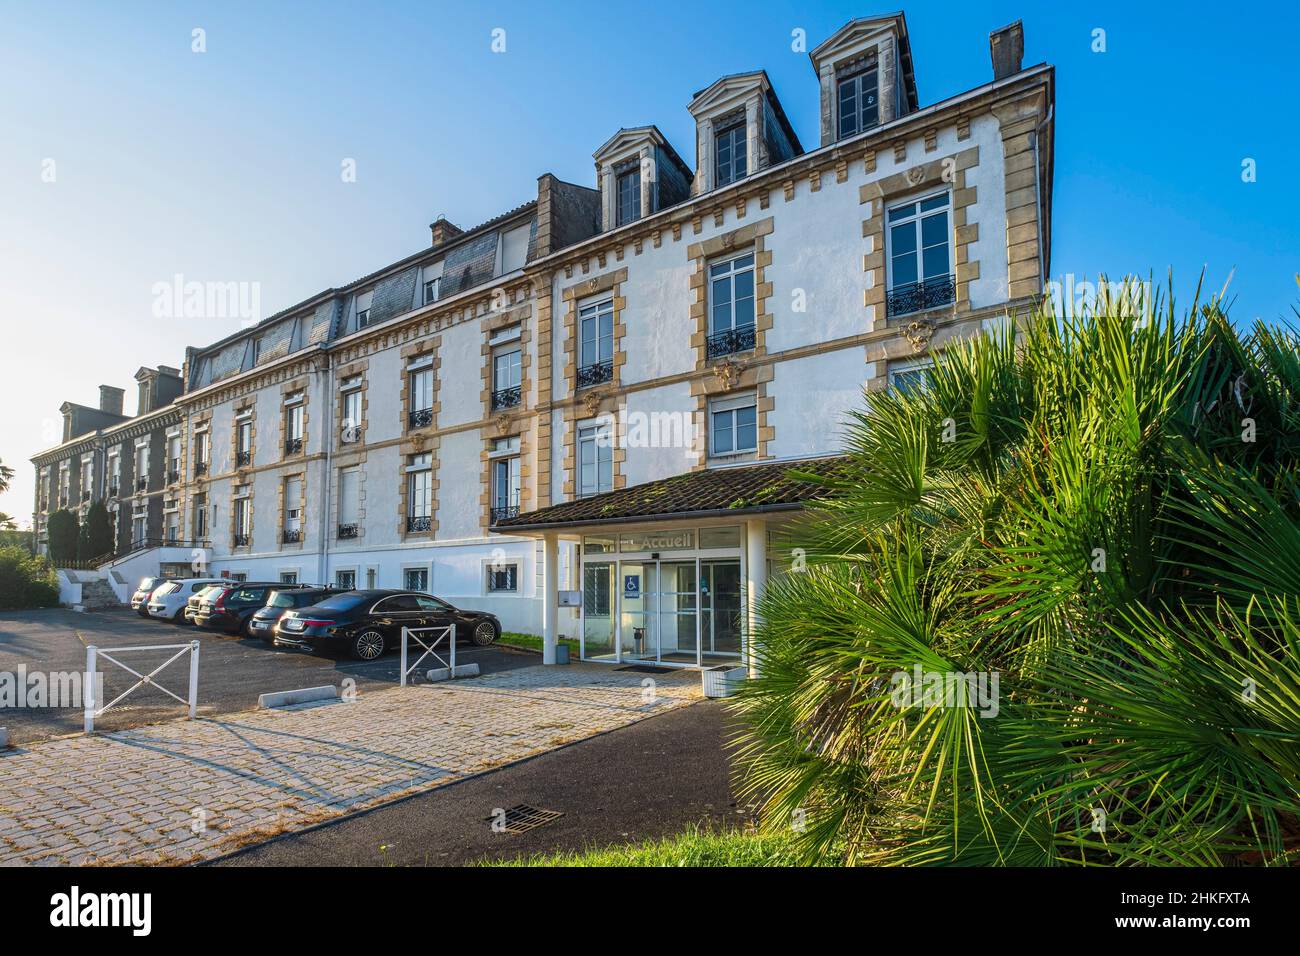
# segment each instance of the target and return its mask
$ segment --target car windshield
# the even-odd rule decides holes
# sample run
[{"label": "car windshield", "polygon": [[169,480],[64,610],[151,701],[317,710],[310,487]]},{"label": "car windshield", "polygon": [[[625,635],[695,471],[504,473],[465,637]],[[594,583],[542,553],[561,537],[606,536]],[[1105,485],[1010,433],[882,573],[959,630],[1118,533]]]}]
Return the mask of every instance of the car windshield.
[{"label": "car windshield", "polygon": [[273,591],[270,598],[267,602],[266,606],[270,607],[287,608],[297,606],[298,602],[295,599],[295,593],[288,591]]},{"label": "car windshield", "polygon": [[360,605],[365,599],[361,594],[347,593],[328,598],[314,605],[317,609],[328,611],[348,611]]}]

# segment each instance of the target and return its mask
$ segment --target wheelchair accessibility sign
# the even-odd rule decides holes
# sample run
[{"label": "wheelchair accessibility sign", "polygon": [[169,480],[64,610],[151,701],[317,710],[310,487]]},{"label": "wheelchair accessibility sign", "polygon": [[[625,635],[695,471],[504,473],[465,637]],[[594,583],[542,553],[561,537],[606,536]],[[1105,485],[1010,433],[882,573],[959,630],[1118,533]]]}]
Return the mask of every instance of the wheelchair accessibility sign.
[{"label": "wheelchair accessibility sign", "polygon": [[624,598],[635,599],[641,597],[641,579],[639,574],[628,574],[624,576]]}]

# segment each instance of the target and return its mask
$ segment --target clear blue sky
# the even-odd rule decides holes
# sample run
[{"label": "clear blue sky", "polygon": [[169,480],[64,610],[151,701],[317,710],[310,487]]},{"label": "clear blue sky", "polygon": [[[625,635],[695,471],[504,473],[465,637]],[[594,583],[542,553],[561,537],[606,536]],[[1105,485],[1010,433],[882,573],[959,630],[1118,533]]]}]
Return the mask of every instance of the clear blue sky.
[{"label": "clear blue sky", "polygon": [[[235,330],[239,323],[151,318],[152,286],[179,273],[192,280],[259,282],[263,316],[413,252],[428,242],[427,224],[439,213],[466,227],[532,198],[540,172],[592,185],[592,151],[619,127],[656,122],[688,162],[694,162],[688,101],[693,93],[725,73],[765,67],[805,147],[817,145],[817,86],[806,55],[791,52],[791,30],[803,28],[812,46],[851,18],[898,8],[849,3],[386,3],[4,3],[0,8],[0,349],[1,459],[19,469],[12,492],[0,497],[0,510],[27,520],[33,499],[29,454],[57,442],[57,407],[64,399],[94,405],[100,382],[128,387],[128,411],[134,407],[132,374],[140,365],[181,364],[185,344],[203,345]],[[1054,274],[1173,273],[1187,296],[1203,266],[1216,290],[1232,270],[1236,320],[1290,316],[1300,269],[1299,17],[1294,4],[1014,3],[910,3],[907,15],[922,106],[990,80],[987,32],[1019,17],[1024,20],[1027,62],[1057,66]],[[1240,165],[1247,156],[1257,163],[1257,182],[1242,183]],[[191,53],[191,30],[206,30],[207,53]],[[357,182],[341,182],[340,163],[355,158]],[[505,29],[506,53],[491,52],[491,31]],[[1106,30],[1106,53],[1091,52],[1097,28]],[[46,159],[55,160],[55,183],[41,181]]]}]

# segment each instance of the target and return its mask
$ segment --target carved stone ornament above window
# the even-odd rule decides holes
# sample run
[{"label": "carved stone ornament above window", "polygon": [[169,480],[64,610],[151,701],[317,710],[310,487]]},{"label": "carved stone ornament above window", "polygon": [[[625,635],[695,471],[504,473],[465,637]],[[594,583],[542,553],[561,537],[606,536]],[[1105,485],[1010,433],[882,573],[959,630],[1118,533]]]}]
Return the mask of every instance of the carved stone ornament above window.
[{"label": "carved stone ornament above window", "polygon": [[738,385],[744,369],[742,364],[729,360],[725,360],[713,366],[714,374],[724,391],[730,391]]},{"label": "carved stone ornament above window", "polygon": [[911,345],[914,353],[924,352],[928,347],[935,328],[934,323],[921,320],[913,320],[903,330],[903,335]]}]

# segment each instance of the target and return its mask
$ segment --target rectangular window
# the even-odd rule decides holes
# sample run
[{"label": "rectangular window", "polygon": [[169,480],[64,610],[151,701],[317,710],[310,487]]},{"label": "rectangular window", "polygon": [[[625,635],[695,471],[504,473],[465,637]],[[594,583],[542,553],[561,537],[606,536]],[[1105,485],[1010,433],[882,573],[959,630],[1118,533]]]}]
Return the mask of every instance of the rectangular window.
[{"label": "rectangular window", "polygon": [[354,538],[359,536],[359,489],[360,469],[356,466],[340,469],[338,489],[338,537],[343,538]]},{"label": "rectangular window", "polygon": [[279,581],[283,584],[296,585],[298,582],[298,576],[297,572],[284,571],[279,573]]},{"label": "rectangular window", "polygon": [[342,417],[340,431],[340,438],[343,443],[354,443],[359,440],[361,421],[361,392],[359,388],[354,388],[342,393]]},{"label": "rectangular window", "polygon": [[904,395],[929,389],[933,366],[933,362],[929,360],[914,362],[893,364],[889,370],[889,385]]},{"label": "rectangular window", "polygon": [[757,448],[756,400],[753,395],[714,402],[710,408],[710,454],[715,457],[730,456],[755,452]]},{"label": "rectangular window", "polygon": [[356,328],[361,329],[367,326],[370,321],[370,311],[373,292],[368,291],[358,295],[356,299]]},{"label": "rectangular window", "polygon": [[304,405],[300,402],[286,408],[285,433],[286,437],[285,444],[285,450],[287,454],[294,454],[303,450],[304,412]]},{"label": "rectangular window", "polygon": [[442,263],[437,263],[433,265],[424,267],[422,274],[422,298],[424,304],[429,304],[438,300],[440,296],[440,288],[442,273]]},{"label": "rectangular window", "polygon": [[839,133],[840,138],[848,137],[879,125],[877,71],[873,68],[840,80],[838,85]]},{"label": "rectangular window", "polygon": [[889,265],[887,311],[888,315],[899,315],[942,306],[952,302],[955,295],[955,286],[951,272],[951,259],[949,218],[950,194],[945,192],[893,206],[888,209],[888,261]]},{"label": "rectangular window", "polygon": [[404,588],[409,591],[427,592],[428,588],[428,568],[406,568],[403,573],[404,581]]},{"label": "rectangular window", "polygon": [[520,348],[493,354],[493,383],[492,406],[493,410],[520,405],[521,397],[522,354]]},{"label": "rectangular window", "polygon": [[709,267],[709,335],[706,345],[707,357],[711,359],[754,349],[756,343],[755,328],[755,257],[753,251],[724,261],[712,263]]},{"label": "rectangular window", "polygon": [[251,462],[252,442],[252,420],[246,419],[236,425],[236,467],[248,466]]},{"label": "rectangular window", "polygon": [[356,570],[338,570],[335,574],[335,587],[346,590],[354,590],[356,587]]},{"label": "rectangular window", "polygon": [[519,508],[521,488],[520,481],[520,458],[516,455],[494,458],[491,463],[492,473],[492,517],[494,521],[517,516]]},{"label": "rectangular window", "polygon": [[725,186],[745,176],[747,172],[747,154],[746,125],[743,121],[716,133],[715,139],[715,187]]},{"label": "rectangular window", "polygon": [[179,538],[179,514],[174,511],[167,513],[166,520],[165,530],[166,540],[170,543],[175,543]]},{"label": "rectangular window", "polygon": [[620,226],[635,221],[641,217],[641,179],[639,166],[618,175],[616,180],[617,192],[617,217],[616,224]]},{"label": "rectangular window", "polygon": [[432,424],[433,394],[433,368],[424,368],[409,373],[409,425],[413,428],[426,427]]},{"label": "rectangular window", "polygon": [[194,461],[196,473],[206,472],[209,459],[209,432],[201,431],[194,436]]},{"label": "rectangular window", "polygon": [[431,455],[427,453],[410,457],[407,469],[407,532],[427,532],[431,530],[432,508],[432,464]]},{"label": "rectangular window", "polygon": [[284,496],[283,507],[284,520],[283,539],[284,543],[293,543],[302,541],[302,505],[303,482],[301,476],[294,476],[285,479],[283,492]]},{"label": "rectangular window", "polygon": [[577,383],[579,388],[599,384],[612,379],[613,339],[613,307],[612,298],[582,307],[579,311],[580,337]]},{"label": "rectangular window", "polygon": [[206,497],[201,496],[195,499],[193,507],[193,524],[195,537],[200,540],[206,539],[208,532],[208,519],[206,501]]},{"label": "rectangular window", "polygon": [[168,483],[179,481],[181,470],[181,463],[182,447],[180,435],[168,438]]},{"label": "rectangular window", "polygon": [[578,431],[578,497],[584,497],[612,490],[613,486],[612,464],[613,458],[612,428],[609,422],[581,427]]},{"label": "rectangular window", "polygon": [[235,500],[235,524],[236,546],[249,544],[248,537],[251,533],[251,510],[252,504],[250,498],[245,497]]},{"label": "rectangular window", "polygon": [[508,593],[518,592],[518,567],[515,563],[507,565],[489,565],[487,569],[487,591],[495,593],[503,592]]}]

